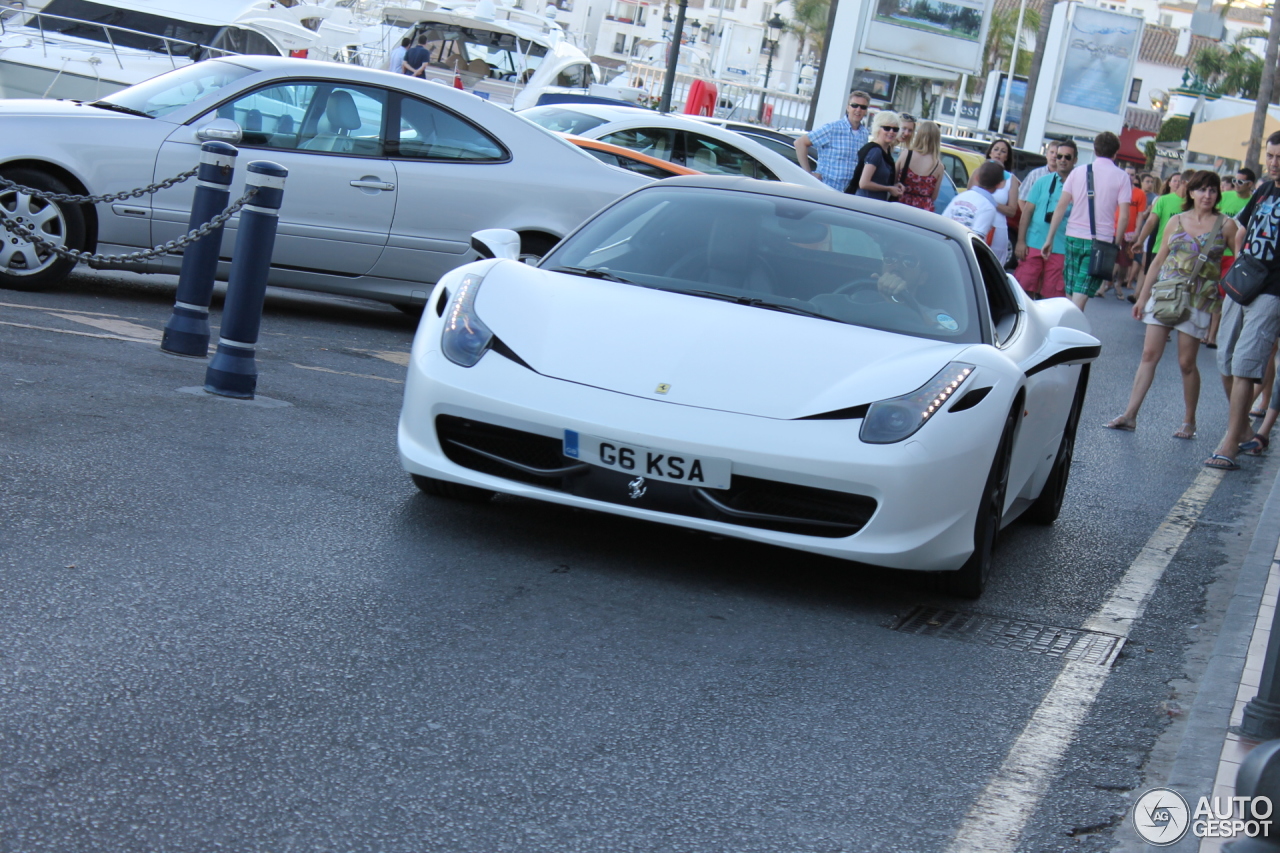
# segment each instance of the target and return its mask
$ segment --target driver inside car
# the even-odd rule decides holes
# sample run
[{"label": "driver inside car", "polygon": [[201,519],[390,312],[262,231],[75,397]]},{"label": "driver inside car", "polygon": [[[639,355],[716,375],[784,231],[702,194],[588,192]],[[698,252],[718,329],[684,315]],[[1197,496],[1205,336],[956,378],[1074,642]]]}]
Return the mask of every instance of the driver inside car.
[{"label": "driver inside car", "polygon": [[956,331],[958,323],[948,310],[937,306],[943,301],[922,260],[922,247],[914,245],[908,240],[889,241],[882,251],[883,267],[882,272],[873,275],[880,295],[887,301],[904,304],[920,315],[921,319],[931,326],[948,331]]}]

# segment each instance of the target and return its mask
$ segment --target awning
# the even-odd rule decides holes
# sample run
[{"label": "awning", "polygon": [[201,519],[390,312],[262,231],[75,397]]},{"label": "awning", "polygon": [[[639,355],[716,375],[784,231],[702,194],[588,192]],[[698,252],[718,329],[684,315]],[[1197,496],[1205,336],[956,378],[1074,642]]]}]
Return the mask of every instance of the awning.
[{"label": "awning", "polygon": [[1120,149],[1116,159],[1120,161],[1129,162],[1144,166],[1147,160],[1145,150],[1146,140],[1155,140],[1155,133],[1135,127],[1125,127],[1120,133]]},{"label": "awning", "polygon": [[[1251,132],[1254,114],[1250,111],[1236,116],[1197,124],[1193,126],[1187,151],[1238,162],[1244,160]],[[1267,138],[1271,133],[1280,129],[1280,121],[1268,113],[1262,135],[1263,139]]]}]

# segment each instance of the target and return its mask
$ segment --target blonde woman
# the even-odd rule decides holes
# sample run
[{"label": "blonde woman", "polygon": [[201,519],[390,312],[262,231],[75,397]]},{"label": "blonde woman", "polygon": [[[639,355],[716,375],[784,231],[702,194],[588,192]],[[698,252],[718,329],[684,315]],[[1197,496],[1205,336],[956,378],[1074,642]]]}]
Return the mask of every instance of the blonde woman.
[{"label": "blonde woman", "polygon": [[932,212],[942,183],[943,165],[940,156],[940,128],[934,121],[922,121],[914,133],[910,146],[899,158],[897,164],[897,173],[905,190],[898,200],[913,207]]},{"label": "blonde woman", "polygon": [[906,188],[897,180],[896,166],[891,153],[900,129],[898,113],[886,110],[877,114],[873,122],[871,141],[861,150],[859,161],[862,165],[857,176],[858,196],[890,201],[898,199]]}]

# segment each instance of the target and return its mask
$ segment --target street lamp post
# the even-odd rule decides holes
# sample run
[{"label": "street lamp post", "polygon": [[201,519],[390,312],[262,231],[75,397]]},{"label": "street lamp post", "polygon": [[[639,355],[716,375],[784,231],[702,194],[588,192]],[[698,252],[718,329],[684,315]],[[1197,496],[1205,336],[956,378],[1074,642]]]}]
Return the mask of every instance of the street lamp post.
[{"label": "street lamp post", "polygon": [[676,18],[668,56],[668,62],[664,77],[663,88],[659,106],[659,112],[664,113],[670,112],[671,102],[682,35],[687,8],[687,0],[680,0],[678,5]]},{"label": "street lamp post", "polygon": [[763,122],[765,106],[765,97],[768,87],[771,74],[772,62],[777,46],[777,38],[785,24],[776,11],[767,23],[767,27],[772,31],[773,37],[767,40],[769,47],[769,53],[767,61],[765,78],[761,93],[757,116],[757,122]]}]

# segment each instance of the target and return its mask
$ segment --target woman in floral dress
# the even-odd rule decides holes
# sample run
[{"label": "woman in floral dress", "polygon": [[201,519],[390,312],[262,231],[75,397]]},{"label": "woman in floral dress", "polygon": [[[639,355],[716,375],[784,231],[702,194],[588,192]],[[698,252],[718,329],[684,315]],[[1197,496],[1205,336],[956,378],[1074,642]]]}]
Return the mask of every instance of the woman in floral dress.
[{"label": "woman in floral dress", "polygon": [[914,133],[910,146],[899,156],[897,164],[899,177],[906,189],[898,200],[911,206],[932,212],[941,186],[943,166],[940,156],[940,131],[938,125],[931,121],[922,121]]},{"label": "woman in floral dress", "polygon": [[[1198,349],[1220,299],[1218,286],[1223,252],[1227,245],[1234,245],[1236,222],[1216,212],[1221,192],[1216,173],[1202,170],[1195,173],[1187,184],[1183,211],[1171,217],[1164,229],[1161,246],[1149,268],[1137,295],[1132,315],[1147,324],[1143,350],[1127,408],[1122,415],[1105,424],[1107,428],[1130,431],[1136,429],[1136,419],[1172,329],[1177,331],[1178,359],[1182,374],[1185,414],[1181,428],[1173,434],[1175,438],[1190,439],[1195,437],[1200,378],[1197,366]],[[1207,257],[1191,284],[1191,315],[1182,322],[1171,327],[1155,319],[1152,289],[1157,281],[1178,277],[1189,278],[1202,252]]]}]

